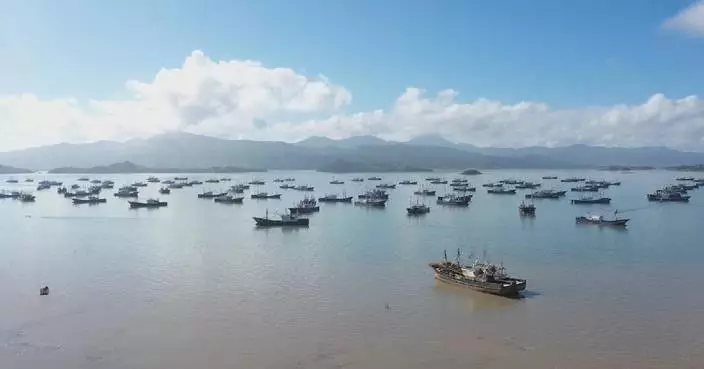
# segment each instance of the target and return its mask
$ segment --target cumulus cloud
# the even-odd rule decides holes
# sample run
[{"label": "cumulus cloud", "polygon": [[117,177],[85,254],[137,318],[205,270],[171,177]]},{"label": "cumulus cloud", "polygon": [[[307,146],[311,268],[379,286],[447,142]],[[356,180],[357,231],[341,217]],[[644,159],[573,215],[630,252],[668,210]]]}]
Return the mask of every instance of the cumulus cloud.
[{"label": "cumulus cloud", "polygon": [[704,1],[699,1],[684,9],[672,17],[667,19],[663,24],[663,27],[676,30],[682,31],[693,36],[704,37]]},{"label": "cumulus cloud", "polygon": [[269,68],[256,61],[214,61],[198,50],[187,57],[180,68],[160,70],[149,82],[129,81],[125,87],[131,98],[123,100],[81,101],[70,98],[43,100],[32,95],[0,96],[0,151],[61,142],[85,142],[99,140],[124,140],[178,130],[229,138],[295,141],[314,135],[342,138],[358,135],[374,135],[388,139],[403,140],[426,134],[439,134],[451,140],[485,146],[518,147],[535,145],[558,146],[579,143],[614,146],[667,146],[687,150],[704,151],[704,101],[696,96],[673,99],[657,93],[640,104],[554,109],[544,103],[527,101],[509,104],[484,98],[464,102],[457,91],[449,89],[432,94],[419,88],[408,88],[384,109],[353,113],[343,112],[352,100],[351,92],[321,76],[311,78],[287,68]]}]

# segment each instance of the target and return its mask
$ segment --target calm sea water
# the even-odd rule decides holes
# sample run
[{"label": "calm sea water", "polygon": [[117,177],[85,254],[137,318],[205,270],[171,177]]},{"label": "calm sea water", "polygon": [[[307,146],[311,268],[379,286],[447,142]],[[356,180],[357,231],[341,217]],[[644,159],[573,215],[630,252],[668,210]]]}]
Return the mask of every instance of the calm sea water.
[{"label": "calm sea water", "polygon": [[[107,193],[108,203],[97,206],[75,206],[52,190],[39,192],[35,204],[0,199],[0,368],[405,368],[704,368],[704,294],[700,293],[701,267],[704,263],[704,192],[693,191],[690,204],[649,205],[644,194],[670,182],[680,173],[651,171],[634,173],[546,171],[492,171],[469,179],[479,188],[469,208],[444,208],[427,199],[432,209],[426,216],[409,218],[405,212],[416,186],[398,186],[385,210],[367,209],[347,204],[323,204],[307,229],[255,229],[251,217],[286,209],[305,194],[285,189],[281,200],[258,201],[246,199],[243,205],[222,205],[195,197],[203,189],[217,190],[256,178],[268,181],[259,189],[279,192],[272,178],[294,176],[298,183],[314,185],[318,196],[332,192],[356,194],[378,182],[350,183],[352,175],[337,175],[346,185],[330,185],[331,175],[312,172],[279,172],[232,175],[233,182],[175,190],[166,198],[169,207],[156,210],[129,210],[126,201]],[[445,248],[451,256],[457,248],[480,255],[486,251],[492,261],[503,261],[512,274],[529,279],[525,299],[509,300],[436,283],[426,263],[441,258]],[[548,187],[565,188],[572,184],[539,180],[548,174],[622,180],[623,184],[605,191],[613,199],[611,207],[570,205],[568,200],[536,200],[537,217],[520,218],[516,209],[523,196],[488,195],[480,184],[504,178],[536,179]],[[627,230],[574,225],[574,216],[616,208],[632,219]],[[116,181],[117,186],[146,179],[146,175],[93,176]],[[382,174],[385,183],[428,176],[424,174]],[[36,179],[59,179],[70,185],[76,176],[32,175]],[[0,176],[0,187],[34,189],[34,185],[8,185]],[[50,297],[37,296],[41,285],[50,285]],[[142,193],[156,196],[159,184],[151,184]]]}]

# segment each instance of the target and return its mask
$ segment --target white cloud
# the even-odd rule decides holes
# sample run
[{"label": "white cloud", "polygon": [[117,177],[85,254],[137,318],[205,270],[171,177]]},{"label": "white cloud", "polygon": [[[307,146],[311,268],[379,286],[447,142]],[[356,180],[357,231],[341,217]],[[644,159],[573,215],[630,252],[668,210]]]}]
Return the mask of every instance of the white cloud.
[{"label": "white cloud", "polygon": [[43,100],[32,95],[0,96],[0,151],[61,142],[84,142],[104,139],[117,140],[149,136],[171,130],[182,130],[221,137],[294,141],[313,135],[321,135],[336,138],[370,134],[390,139],[405,140],[422,134],[440,134],[451,140],[485,146],[519,147],[533,145],[557,146],[578,143],[617,146],[666,146],[689,150],[704,151],[704,100],[694,96],[673,100],[657,93],[641,104],[561,109],[554,109],[541,102],[522,102],[511,104],[482,98],[462,103],[457,92],[449,89],[431,95],[418,88],[408,88],[386,109],[347,114],[340,110],[351,102],[351,94],[343,87],[332,83],[323,76],[310,78],[286,68],[268,68],[255,61],[214,61],[197,51],[188,56],[181,68],[160,70],[151,82],[128,81],[126,87],[132,98],[128,100],[80,101],[70,98]]},{"label": "white cloud", "polygon": [[693,36],[697,36],[704,37],[704,1],[699,1],[684,9],[672,17],[667,19],[663,24],[663,27],[676,30],[682,31]]}]

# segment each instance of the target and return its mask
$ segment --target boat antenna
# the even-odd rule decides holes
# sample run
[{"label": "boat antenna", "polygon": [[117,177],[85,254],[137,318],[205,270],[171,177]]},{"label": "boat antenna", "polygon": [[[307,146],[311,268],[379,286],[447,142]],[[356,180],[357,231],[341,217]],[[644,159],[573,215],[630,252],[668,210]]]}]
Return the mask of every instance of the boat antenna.
[{"label": "boat antenna", "polygon": [[445,248],[444,253],[444,259],[446,263],[448,260],[447,256],[447,252]]},{"label": "boat antenna", "polygon": [[459,247],[457,250],[457,255],[456,260],[458,265],[460,264],[461,258],[461,253]]}]

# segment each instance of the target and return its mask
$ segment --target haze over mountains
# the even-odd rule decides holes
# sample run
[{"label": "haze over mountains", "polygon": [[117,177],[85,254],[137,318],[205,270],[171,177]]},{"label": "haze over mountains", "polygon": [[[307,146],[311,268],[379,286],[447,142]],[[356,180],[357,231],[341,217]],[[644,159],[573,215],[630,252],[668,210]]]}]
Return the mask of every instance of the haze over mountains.
[{"label": "haze over mountains", "polygon": [[242,168],[285,169],[302,169],[336,171],[361,171],[370,170],[389,171],[427,168],[442,169],[475,168],[572,168],[616,165],[661,167],[704,163],[704,153],[683,152],[661,147],[627,148],[612,148],[581,145],[552,148],[540,147],[512,148],[485,148],[463,143],[453,143],[439,136],[421,136],[406,142],[387,141],[371,136],[361,136],[338,140],[321,137],[312,137],[296,143],[264,141],[230,140],[184,133],[168,133],[145,139],[135,139],[123,143],[107,141],[83,144],[61,144],[0,153],[0,163],[13,167],[47,170],[59,167],[89,167],[106,165],[127,161],[151,168],[203,168],[232,166]]}]

